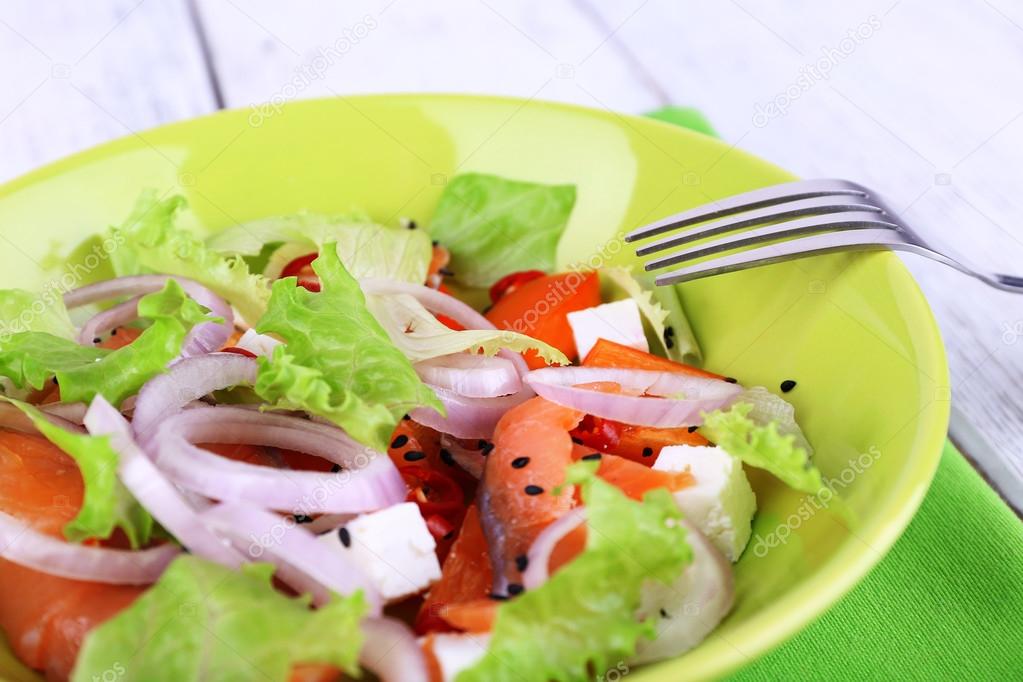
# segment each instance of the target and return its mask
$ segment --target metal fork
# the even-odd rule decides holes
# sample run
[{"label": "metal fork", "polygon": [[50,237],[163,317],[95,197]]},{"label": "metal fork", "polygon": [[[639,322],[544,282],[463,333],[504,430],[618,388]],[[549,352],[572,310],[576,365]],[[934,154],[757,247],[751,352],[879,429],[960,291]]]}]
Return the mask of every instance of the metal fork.
[{"label": "metal fork", "polygon": [[650,271],[719,254],[725,254],[657,276],[656,285],[667,285],[819,254],[843,251],[891,249],[918,254],[947,265],[1001,290],[1023,293],[1023,277],[982,271],[934,250],[893,211],[877,193],[859,184],[839,179],[815,179],[792,182],[754,190],[682,212],[632,231],[625,236],[626,242],[634,242],[669,233],[665,238],[637,247],[636,255],[643,257],[712,237],[716,239],[658,257],[645,263],[645,269]]}]

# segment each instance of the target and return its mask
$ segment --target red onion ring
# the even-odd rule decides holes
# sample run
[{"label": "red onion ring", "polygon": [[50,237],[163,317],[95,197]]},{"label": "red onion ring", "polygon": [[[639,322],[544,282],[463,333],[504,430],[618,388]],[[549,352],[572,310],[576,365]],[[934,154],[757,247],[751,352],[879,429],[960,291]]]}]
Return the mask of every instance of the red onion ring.
[{"label": "red onion ring", "polygon": [[[352,442],[338,428],[328,435],[326,426],[304,419],[227,407],[206,407],[190,409],[166,420],[159,427],[154,447],[157,466],[180,486],[213,499],[236,502],[250,502],[262,507],[306,515],[326,513],[360,513],[378,510],[404,501],[408,488],[389,458]],[[202,442],[265,445],[299,451],[324,458],[346,468],[336,473],[282,470],[230,460],[201,449],[193,444]]]},{"label": "red onion ring", "polygon": [[188,359],[175,364],[165,373],[153,378],[141,388],[135,407],[132,424],[134,433],[140,444],[148,451],[148,442],[155,434],[157,427],[164,419],[180,412],[185,405],[214,391],[238,385],[254,384],[257,374],[257,361],[244,356],[230,353],[213,353]]},{"label": "red onion ring", "polygon": [[392,618],[365,618],[360,625],[365,638],[363,647],[359,657],[360,665],[372,672],[384,682],[426,682],[430,679],[427,669],[425,656],[412,631],[403,623]]},{"label": "red onion ring", "polygon": [[[530,372],[524,379],[539,395],[552,402],[596,416],[630,424],[664,428],[698,425],[702,423],[701,412],[708,412],[730,405],[742,392],[742,387],[721,380],[671,372],[587,367],[548,367]],[[609,393],[578,387],[591,382],[615,382],[625,390],[648,394],[655,397]],[[669,397],[678,394],[688,396],[680,399]]]},{"label": "red onion ring", "polygon": [[432,408],[418,408],[409,413],[411,418],[417,422],[441,432],[453,435],[458,438],[483,438],[488,439],[492,437],[498,421],[510,409],[532,397],[532,391],[521,391],[513,395],[490,398],[469,398],[436,386],[426,385],[434,391],[446,408],[447,416],[443,417]]},{"label": "red onion ring", "polygon": [[316,537],[292,521],[262,509],[239,503],[225,503],[215,505],[202,514],[202,518],[216,531],[232,539],[250,560],[257,561],[270,560],[277,568],[279,577],[300,593],[311,593],[315,604],[321,605],[330,601],[333,591],[344,596],[362,589],[374,614],[379,614],[382,607],[380,595],[371,582],[356,565],[318,541]]},{"label": "red onion ring", "polygon": [[111,445],[119,454],[118,474],[123,484],[148,511],[192,553],[228,567],[237,568],[245,561],[238,553],[210,531],[199,517],[198,512],[164,476],[142,452],[131,437],[131,428],[125,418],[101,396],[96,396],[84,419],[91,435],[109,435]]},{"label": "red onion ring", "polygon": [[528,590],[534,589],[546,583],[549,578],[549,561],[554,549],[559,542],[586,521],[585,507],[581,506],[572,509],[542,530],[540,534],[536,537],[527,553],[528,563],[526,570],[522,575],[523,585]]},{"label": "red onion ring", "polygon": [[155,581],[180,550],[175,545],[167,544],[143,550],[132,551],[74,544],[40,533],[24,522],[0,511],[0,558],[48,574],[70,579],[122,585],[147,585]]},{"label": "red onion ring", "polygon": [[521,378],[513,362],[504,357],[491,357],[467,353],[459,353],[418,362],[414,366],[418,375],[425,383],[443,388],[468,398],[488,398],[509,395],[519,392],[522,388]]},{"label": "red onion ring", "polygon": [[94,339],[102,333],[137,318],[138,299],[143,295],[161,290],[170,279],[174,279],[191,298],[211,311],[212,315],[223,319],[223,323],[209,322],[198,325],[191,331],[182,348],[182,357],[196,356],[218,350],[233,333],[234,317],[231,307],[221,298],[197,282],[186,278],[163,275],[142,275],[116,278],[85,286],[67,293],[64,297],[65,304],[69,309],[95,302],[125,296],[136,296],[132,300],[99,313],[85,323],[77,338],[81,345],[92,345]]}]

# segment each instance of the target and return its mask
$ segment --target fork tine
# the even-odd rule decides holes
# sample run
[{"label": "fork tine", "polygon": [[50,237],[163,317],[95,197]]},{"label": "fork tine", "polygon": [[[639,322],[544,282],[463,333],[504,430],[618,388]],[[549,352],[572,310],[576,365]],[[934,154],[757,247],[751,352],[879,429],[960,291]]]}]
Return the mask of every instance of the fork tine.
[{"label": "fork tine", "polygon": [[870,194],[865,189],[853,183],[838,179],[816,179],[798,181],[757,189],[752,191],[718,200],[706,205],[685,211],[636,229],[625,236],[625,241],[630,242],[648,238],[667,231],[726,216],[748,210],[756,209],[790,201],[830,195],[857,195],[865,199]]},{"label": "fork tine", "polygon": [[915,252],[924,255],[931,255],[931,251],[925,247],[905,241],[901,232],[889,229],[858,229],[848,231],[806,236],[778,244],[773,244],[731,254],[686,267],[658,276],[654,282],[659,286],[681,283],[719,274],[727,273],[815,255],[840,251],[861,250],[882,250],[886,248]]},{"label": "fork tine", "polygon": [[673,235],[637,248],[636,255],[643,256],[709,237],[779,220],[809,215],[817,215],[847,211],[867,211],[882,214],[883,209],[855,195],[827,195],[777,204],[746,212],[727,218],[707,223],[688,231]]},{"label": "fork tine", "polygon": [[848,211],[824,216],[811,216],[743,232],[736,235],[715,240],[697,247],[682,250],[646,263],[644,267],[648,271],[662,268],[676,263],[693,260],[714,254],[782,238],[838,230],[877,229],[897,230],[897,225],[882,218],[878,212]]}]

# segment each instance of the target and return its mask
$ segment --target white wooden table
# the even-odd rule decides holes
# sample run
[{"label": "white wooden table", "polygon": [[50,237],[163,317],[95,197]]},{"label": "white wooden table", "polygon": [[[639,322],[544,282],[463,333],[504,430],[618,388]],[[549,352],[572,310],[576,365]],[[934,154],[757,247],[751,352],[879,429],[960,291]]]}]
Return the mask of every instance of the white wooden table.
[{"label": "white wooden table", "polygon": [[[225,107],[241,107],[269,100],[366,92],[474,91],[567,101],[637,114],[669,103],[699,106],[725,139],[805,176],[847,177],[884,190],[905,216],[940,247],[954,248],[1004,271],[1023,275],[1023,78],[1023,5],[1012,0],[883,0],[852,3],[835,0],[685,0],[451,0],[441,3],[394,0],[295,1],[253,0],[93,0],[87,3],[8,0],[0,6],[0,180],[11,178],[38,165],[111,138]],[[1000,293],[930,262],[908,260],[939,317],[951,361],[954,397],[952,436],[1007,499],[1023,510],[1023,297]]]}]

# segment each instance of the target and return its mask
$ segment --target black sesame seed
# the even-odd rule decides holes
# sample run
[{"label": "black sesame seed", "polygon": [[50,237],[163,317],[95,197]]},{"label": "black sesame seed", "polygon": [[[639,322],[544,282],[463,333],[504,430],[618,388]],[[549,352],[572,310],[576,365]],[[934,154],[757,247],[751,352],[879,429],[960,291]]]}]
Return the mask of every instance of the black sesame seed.
[{"label": "black sesame seed", "polygon": [[508,599],[508,595],[501,595],[496,593],[492,593],[489,595],[490,599],[491,599],[499,601],[503,601]]},{"label": "black sesame seed", "polygon": [[527,556],[523,554],[516,557],[515,562],[517,568],[520,572],[524,572],[528,568],[529,561]]},{"label": "black sesame seed", "polygon": [[675,333],[675,331],[673,327],[668,325],[665,329],[665,335],[668,336],[674,337]]},{"label": "black sesame seed", "polygon": [[119,329],[115,328],[110,331],[111,336],[116,336]]},{"label": "black sesame seed", "polygon": [[449,269],[450,268],[444,267],[442,267],[438,269],[438,273],[442,275],[443,276],[454,276],[454,272]]},{"label": "black sesame seed", "polygon": [[395,437],[391,444],[391,448],[395,448],[394,449],[402,447],[408,443],[409,439],[407,435],[403,434]]},{"label": "black sesame seed", "polygon": [[595,461],[601,459],[601,453],[593,453],[585,455],[580,459],[587,461]]},{"label": "black sesame seed", "polygon": [[349,532],[346,527],[342,527],[338,529],[338,535],[341,542],[343,546],[347,548],[351,546],[351,537]]},{"label": "black sesame seed", "polygon": [[449,450],[441,448],[439,455],[441,460],[447,465],[450,466],[456,466],[456,463],[452,454]]},{"label": "black sesame seed", "polygon": [[406,421],[410,420],[411,418],[409,414],[404,414],[406,415],[403,415],[402,419]]},{"label": "black sesame seed", "polygon": [[416,450],[409,450],[404,453],[403,457],[405,461],[413,462],[421,460],[425,458],[426,456],[425,452]]},{"label": "black sesame seed", "polygon": [[488,456],[493,450],[495,446],[494,443],[486,441],[480,441],[480,451],[483,456]]},{"label": "black sesame seed", "polygon": [[674,342],[672,338],[666,336],[664,340],[665,342],[665,347],[670,350],[674,348]]},{"label": "black sesame seed", "polygon": [[510,583],[507,588],[509,595],[514,596],[522,593],[525,589],[523,585],[516,583]]},{"label": "black sesame seed", "polygon": [[574,437],[571,437],[572,442],[578,445],[582,445],[583,441],[579,438],[572,436]]},{"label": "black sesame seed", "polygon": [[545,490],[541,487],[536,485],[531,484],[526,486],[525,486],[524,490],[527,495],[533,496],[542,494]]},{"label": "black sesame seed", "polygon": [[99,337],[94,337],[93,342],[94,344],[98,344],[101,343],[102,339]]},{"label": "black sesame seed", "polygon": [[664,618],[670,618],[670,616],[666,611],[665,609],[661,608],[660,611],[660,615]]},{"label": "black sesame seed", "polygon": [[511,466],[516,469],[521,469],[528,465],[530,458],[528,457],[518,457],[511,462]]},{"label": "black sesame seed", "polygon": [[688,429],[687,429],[689,433],[693,433],[700,427],[697,425],[693,425],[688,427]]},{"label": "black sesame seed", "polygon": [[669,326],[670,327],[666,327],[663,333],[663,338],[666,348],[670,349],[674,347],[674,337],[675,333],[673,328]]},{"label": "black sesame seed", "polygon": [[649,447],[644,447],[642,451],[642,456],[645,457],[649,457],[653,455],[654,453],[653,449]]},{"label": "black sesame seed", "polygon": [[296,524],[303,524],[310,523],[313,521],[312,517],[302,514],[294,514],[294,520]]},{"label": "black sesame seed", "polygon": [[724,381],[734,384],[737,383],[737,379],[733,377],[726,377],[725,376]]},{"label": "black sesame seed", "polygon": [[797,385],[795,380],[785,380],[781,382],[780,387],[781,391],[786,393],[790,391]]},{"label": "black sesame seed", "polygon": [[437,246],[439,245],[439,240],[434,239],[433,241],[432,239],[432,246],[436,247]]},{"label": "black sesame seed", "polygon": [[417,229],[417,223],[413,220],[409,220],[406,226],[408,230],[413,230]]},{"label": "black sesame seed", "polygon": [[338,463],[337,465],[336,463],[332,465],[331,470],[332,473],[336,473],[341,472],[342,468]]}]

